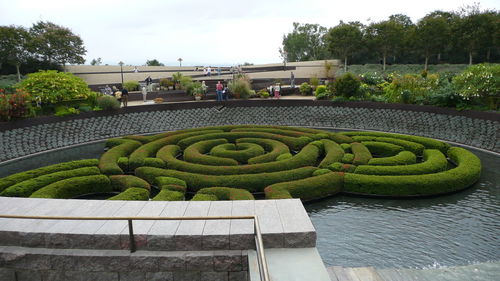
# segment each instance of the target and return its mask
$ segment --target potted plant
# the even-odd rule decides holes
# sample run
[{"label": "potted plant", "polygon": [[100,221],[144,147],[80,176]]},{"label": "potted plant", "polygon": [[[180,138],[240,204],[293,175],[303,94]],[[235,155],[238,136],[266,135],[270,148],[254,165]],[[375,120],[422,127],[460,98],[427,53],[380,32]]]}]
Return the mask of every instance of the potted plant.
[{"label": "potted plant", "polygon": [[193,83],[191,92],[193,96],[194,96],[197,101],[201,100],[202,96],[203,96],[204,90],[201,84],[202,83],[196,82],[194,83]]}]

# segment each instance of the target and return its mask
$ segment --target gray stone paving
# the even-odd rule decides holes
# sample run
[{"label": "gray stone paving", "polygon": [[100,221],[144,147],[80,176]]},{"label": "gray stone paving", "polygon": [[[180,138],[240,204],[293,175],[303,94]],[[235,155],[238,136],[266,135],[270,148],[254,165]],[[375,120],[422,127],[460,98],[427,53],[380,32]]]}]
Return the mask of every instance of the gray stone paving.
[{"label": "gray stone paving", "polygon": [[378,109],[320,106],[298,106],[296,107],[228,107],[221,109],[217,107],[205,108],[142,112],[74,120],[9,130],[0,132],[0,161],[7,160],[39,152],[92,141],[132,134],[140,134],[214,125],[243,124],[259,124],[339,128],[366,129],[417,135],[445,140],[473,146],[493,151],[500,152],[500,123],[495,121],[440,114],[387,109]]}]

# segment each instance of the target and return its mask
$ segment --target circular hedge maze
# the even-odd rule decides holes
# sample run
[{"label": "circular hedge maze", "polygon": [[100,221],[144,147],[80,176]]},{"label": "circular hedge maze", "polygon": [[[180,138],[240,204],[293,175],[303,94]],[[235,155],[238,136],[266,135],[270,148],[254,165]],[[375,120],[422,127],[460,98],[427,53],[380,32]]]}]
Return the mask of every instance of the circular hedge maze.
[{"label": "circular hedge maze", "polygon": [[376,132],[348,132],[334,133],[317,129],[275,126],[231,125],[181,130],[149,136],[131,136],[109,139],[106,143],[107,151],[98,159],[79,160],[44,167],[16,174],[0,179],[0,196],[44,198],[74,198],[84,194],[114,192],[118,193],[110,200],[186,200],[246,200],[264,196],[268,199],[299,198],[305,201],[319,199],[339,193],[376,196],[405,197],[437,195],[456,191],[469,187],[480,178],[481,164],[479,158],[467,150],[437,140],[416,136]]}]

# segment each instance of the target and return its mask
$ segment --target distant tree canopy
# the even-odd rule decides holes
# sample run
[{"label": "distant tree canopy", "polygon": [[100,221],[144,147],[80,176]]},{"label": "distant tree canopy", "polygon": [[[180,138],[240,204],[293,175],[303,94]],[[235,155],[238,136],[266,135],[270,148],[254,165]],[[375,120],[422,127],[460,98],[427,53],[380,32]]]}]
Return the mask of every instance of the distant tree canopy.
[{"label": "distant tree canopy", "polygon": [[164,66],[164,64],[159,62],[157,59],[152,59],[154,60],[147,60],[146,63],[147,66]]},{"label": "distant tree canopy", "polygon": [[352,22],[346,23],[342,21],[336,26],[329,28],[314,24],[306,24],[294,23],[292,32],[284,35],[282,46],[279,50],[281,57],[285,54],[288,62],[338,58],[346,64],[382,63],[384,70],[386,64],[393,64],[424,63],[426,68],[429,63],[463,63],[500,62],[500,13],[495,10],[485,10],[481,11],[478,5],[464,7],[455,12],[433,11],[414,23],[408,16],[401,14],[391,15],[388,19],[366,25],[359,22]]},{"label": "distant tree canopy", "polygon": [[30,28],[11,26],[0,26],[0,53],[1,73],[12,73],[12,67],[14,66],[19,74],[19,68],[24,73],[37,71],[39,69],[60,69],[60,66],[64,67],[65,64],[82,64],[86,61],[83,56],[87,53],[83,44],[83,40],[69,29],[65,27],[57,25],[51,22],[47,22],[39,21]]}]

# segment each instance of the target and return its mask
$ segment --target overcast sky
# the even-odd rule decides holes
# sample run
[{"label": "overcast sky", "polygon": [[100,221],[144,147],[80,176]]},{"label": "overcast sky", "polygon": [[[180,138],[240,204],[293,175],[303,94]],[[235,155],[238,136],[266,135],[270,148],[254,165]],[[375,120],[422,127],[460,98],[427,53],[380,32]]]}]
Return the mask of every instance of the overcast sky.
[{"label": "overcast sky", "polygon": [[[177,58],[183,58],[183,65],[228,65],[249,62],[258,64],[280,62],[279,51],[284,34],[292,31],[292,22],[309,23],[317,23],[327,27],[335,26],[341,21],[360,21],[366,23],[387,19],[390,15],[400,13],[410,16],[414,22],[428,13],[438,9],[448,11],[456,10],[461,6],[470,5],[478,1],[458,0],[422,0],[416,1],[390,0],[290,0],[286,1],[264,0],[239,1],[235,0],[207,0],[203,1],[185,0],[64,0],[0,0],[0,25],[21,25],[27,27],[40,20],[49,21],[69,28],[83,39],[87,52],[87,65],[94,58],[101,57],[104,63],[114,65],[121,60],[130,65],[143,65],[149,59],[156,59],[167,65],[178,65]],[[500,9],[500,0],[482,0],[481,9]]]}]

